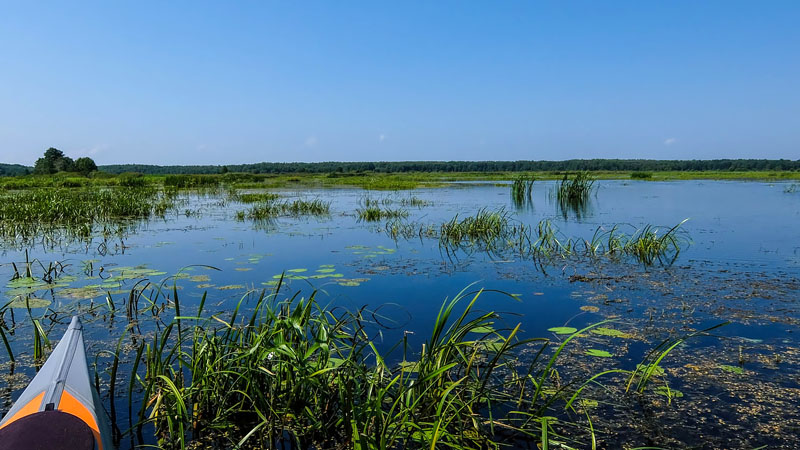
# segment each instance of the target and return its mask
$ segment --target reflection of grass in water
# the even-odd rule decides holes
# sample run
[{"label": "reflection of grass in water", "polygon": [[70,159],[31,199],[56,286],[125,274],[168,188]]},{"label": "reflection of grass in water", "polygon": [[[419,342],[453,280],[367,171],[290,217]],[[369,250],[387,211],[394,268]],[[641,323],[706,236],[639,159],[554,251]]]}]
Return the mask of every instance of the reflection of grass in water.
[{"label": "reflection of grass in water", "polygon": [[563,178],[557,185],[555,189],[555,195],[559,209],[566,219],[568,212],[572,212],[579,218],[585,214],[589,206],[590,198],[595,180],[591,176],[588,171],[583,171],[575,174],[571,179],[568,174],[564,174]]},{"label": "reflection of grass in water", "polygon": [[520,208],[532,204],[532,191],[535,179],[532,177],[520,175],[514,179],[511,188],[511,193],[512,201],[517,208]]},{"label": "reflection of grass in water", "polygon": [[635,230],[630,234],[623,233],[617,224],[608,230],[599,226],[590,240],[570,238],[563,235],[550,220],[543,220],[533,227],[514,221],[509,213],[502,209],[491,211],[482,208],[473,216],[461,217],[457,215],[438,227],[395,220],[387,223],[383,230],[394,239],[418,237],[438,238],[441,247],[451,253],[458,250],[469,251],[476,249],[493,253],[510,252],[526,258],[532,258],[543,264],[556,258],[577,257],[591,258],[627,256],[647,266],[657,263],[668,265],[674,262],[682,250],[690,241],[681,227],[688,219],[670,228],[647,225]]}]

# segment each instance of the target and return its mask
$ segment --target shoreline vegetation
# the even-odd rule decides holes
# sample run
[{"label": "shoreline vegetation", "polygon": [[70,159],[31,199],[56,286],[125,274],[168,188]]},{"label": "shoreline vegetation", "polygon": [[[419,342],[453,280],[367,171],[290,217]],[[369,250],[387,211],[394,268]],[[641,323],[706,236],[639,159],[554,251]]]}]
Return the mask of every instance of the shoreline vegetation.
[{"label": "shoreline vegetation", "polygon": [[639,182],[685,180],[740,180],[763,181],[800,181],[800,171],[676,171],[654,172],[606,171],[504,172],[415,172],[393,173],[365,172],[341,173],[254,174],[250,173],[151,175],[132,173],[112,174],[100,171],[85,175],[64,172],[46,175],[27,175],[4,177],[0,176],[0,191],[6,191],[39,188],[124,187],[162,186],[171,189],[194,189],[227,186],[238,189],[283,188],[320,188],[353,187],[371,190],[402,190],[443,187],[455,182],[494,182],[508,184],[520,179],[543,181],[562,181],[564,177],[582,173],[589,174],[593,180],[629,180]]}]

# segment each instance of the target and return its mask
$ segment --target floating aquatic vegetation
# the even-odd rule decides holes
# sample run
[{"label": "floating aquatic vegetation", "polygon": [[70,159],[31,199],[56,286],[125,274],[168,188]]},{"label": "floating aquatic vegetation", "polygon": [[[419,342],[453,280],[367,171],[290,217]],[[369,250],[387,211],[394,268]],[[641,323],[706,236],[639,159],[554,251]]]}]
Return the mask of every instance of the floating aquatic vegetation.
[{"label": "floating aquatic vegetation", "polygon": [[568,335],[578,332],[577,328],[571,327],[567,327],[563,326],[565,327],[553,327],[548,329],[547,331],[553,332],[553,333],[561,335]]},{"label": "floating aquatic vegetation", "polygon": [[5,306],[9,308],[32,309],[39,308],[43,308],[49,306],[52,302],[51,300],[40,298],[23,296],[19,296],[10,301]]},{"label": "floating aquatic vegetation", "polygon": [[614,355],[609,352],[604,350],[594,349],[588,349],[585,353],[590,356],[606,358],[614,357],[612,356]]},{"label": "floating aquatic vegetation", "polygon": [[240,290],[245,288],[245,286],[240,284],[233,284],[229,285],[226,285],[217,287],[218,290]]}]

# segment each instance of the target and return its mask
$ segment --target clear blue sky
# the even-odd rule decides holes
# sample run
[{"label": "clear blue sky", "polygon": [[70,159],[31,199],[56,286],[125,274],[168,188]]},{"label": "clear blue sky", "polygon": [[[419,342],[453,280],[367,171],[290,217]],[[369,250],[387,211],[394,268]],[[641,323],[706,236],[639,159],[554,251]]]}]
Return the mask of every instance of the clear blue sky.
[{"label": "clear blue sky", "polygon": [[326,2],[291,1],[181,2],[3,2],[0,7],[0,161],[30,164],[50,145],[74,157],[90,155],[99,163],[205,164],[267,161],[630,158],[800,158],[800,1],[606,1],[364,2],[331,0]]}]

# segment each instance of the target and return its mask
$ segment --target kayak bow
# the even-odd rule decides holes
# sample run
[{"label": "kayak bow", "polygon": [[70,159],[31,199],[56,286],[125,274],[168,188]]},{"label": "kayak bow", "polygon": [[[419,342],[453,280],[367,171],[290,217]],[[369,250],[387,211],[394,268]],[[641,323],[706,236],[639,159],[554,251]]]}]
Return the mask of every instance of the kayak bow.
[{"label": "kayak bow", "polygon": [[63,448],[113,450],[111,435],[99,397],[91,386],[82,332],[82,325],[78,317],[74,316],[65,334],[34,378],[0,422],[0,450],[8,448],[22,449],[47,448]]}]

